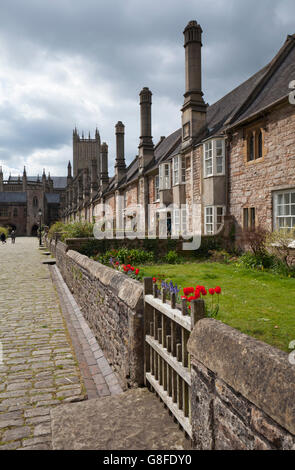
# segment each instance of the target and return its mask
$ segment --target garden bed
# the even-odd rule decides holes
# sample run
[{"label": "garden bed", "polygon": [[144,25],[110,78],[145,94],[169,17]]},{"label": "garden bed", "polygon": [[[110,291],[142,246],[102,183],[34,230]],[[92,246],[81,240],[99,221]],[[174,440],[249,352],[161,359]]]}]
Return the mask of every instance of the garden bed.
[{"label": "garden bed", "polygon": [[287,352],[291,341],[295,339],[295,279],[283,277],[267,272],[262,272],[251,270],[231,264],[201,262],[178,265],[161,265],[139,266],[142,276],[157,277],[164,278],[182,287],[195,286],[199,283],[207,288],[221,286],[222,292],[220,299],[220,308],[217,319],[244,333],[254,337]]}]

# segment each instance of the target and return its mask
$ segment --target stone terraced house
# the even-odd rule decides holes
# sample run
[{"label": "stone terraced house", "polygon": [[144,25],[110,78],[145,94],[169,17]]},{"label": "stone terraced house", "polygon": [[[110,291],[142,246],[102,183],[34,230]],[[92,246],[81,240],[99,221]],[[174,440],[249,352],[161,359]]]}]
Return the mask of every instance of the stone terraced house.
[{"label": "stone terraced house", "polygon": [[[124,124],[120,121],[115,125],[116,141],[116,153],[115,174],[110,178],[108,172],[108,145],[101,142],[97,129],[94,139],[81,137],[75,128],[73,135],[73,153],[74,175],[69,162],[65,204],[63,211],[63,220],[68,221],[77,219],[98,220],[106,214],[103,205],[112,209],[114,225],[118,224],[118,216],[122,213],[128,227],[135,228],[132,224],[138,205],[147,208],[148,204],[155,209],[150,224],[155,227],[163,206],[171,204],[167,216],[167,225],[175,234],[179,229],[191,233],[195,232],[192,207],[196,203],[200,209],[200,222],[203,235],[217,234],[223,226],[225,235],[232,231],[239,238],[242,231],[260,226],[270,230],[277,227],[295,227],[295,117],[294,92],[290,87],[295,78],[295,35],[289,36],[273,60],[242,84],[210,107],[203,99],[201,58],[202,30],[196,21],[190,21],[184,31],[185,65],[185,89],[181,128],[154,144],[152,138],[151,114],[152,94],[146,86],[140,93],[140,117],[141,133],[137,155],[127,168],[124,153]],[[186,203],[188,210],[179,210]],[[148,221],[146,209],[145,216],[146,228]]]}]

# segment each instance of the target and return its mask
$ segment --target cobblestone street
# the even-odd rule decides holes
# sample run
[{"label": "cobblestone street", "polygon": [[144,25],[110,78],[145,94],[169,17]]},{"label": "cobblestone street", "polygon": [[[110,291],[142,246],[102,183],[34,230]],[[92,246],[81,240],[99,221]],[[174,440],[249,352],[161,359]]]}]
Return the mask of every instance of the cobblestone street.
[{"label": "cobblestone street", "polygon": [[0,367],[0,449],[51,449],[50,409],[61,403],[84,400],[85,390],[76,358],[72,348],[69,334],[61,310],[57,294],[47,265],[41,264],[46,258],[38,248],[38,238],[17,238],[14,246],[9,239],[6,244],[0,246],[0,339],[3,351],[3,363]]}]

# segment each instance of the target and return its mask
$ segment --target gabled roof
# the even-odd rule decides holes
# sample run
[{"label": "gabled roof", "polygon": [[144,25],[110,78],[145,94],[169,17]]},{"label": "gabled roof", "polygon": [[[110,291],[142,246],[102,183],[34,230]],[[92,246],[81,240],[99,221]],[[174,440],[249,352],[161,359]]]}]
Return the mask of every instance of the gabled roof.
[{"label": "gabled roof", "polygon": [[295,36],[289,36],[284,46],[270,64],[269,64],[266,76],[263,78],[254,91],[252,99],[245,103],[245,105],[241,110],[241,115],[239,112],[234,123],[242,121],[248,117],[261,111],[290,94],[289,84],[295,77]]},{"label": "gabled roof", "polygon": [[8,191],[6,192],[0,192],[0,203],[17,203],[15,204],[22,203],[26,203],[27,199],[26,194],[25,192],[13,192]]},{"label": "gabled roof", "polygon": [[[295,35],[288,36],[283,46],[270,63],[264,67],[236,88],[212,105],[207,107],[207,133],[206,138],[219,134],[261,111],[285,97],[290,93],[289,86],[290,81],[295,79]],[[155,148],[155,158],[146,169],[146,171],[151,171],[159,166],[159,164],[171,158],[179,153],[181,146],[181,129],[178,129],[166,138],[162,139]],[[126,176],[120,181],[119,187],[136,179],[138,175],[138,157],[137,155],[126,170]],[[105,193],[111,191],[114,187],[115,178],[111,178],[110,183]],[[200,144],[204,136],[194,143]]]},{"label": "gabled roof", "polygon": [[284,44],[272,61],[243,83],[214,104],[208,107],[207,112],[208,136],[221,132],[260,112],[288,95],[290,91],[288,87],[290,82],[295,77],[295,35],[288,37]]}]

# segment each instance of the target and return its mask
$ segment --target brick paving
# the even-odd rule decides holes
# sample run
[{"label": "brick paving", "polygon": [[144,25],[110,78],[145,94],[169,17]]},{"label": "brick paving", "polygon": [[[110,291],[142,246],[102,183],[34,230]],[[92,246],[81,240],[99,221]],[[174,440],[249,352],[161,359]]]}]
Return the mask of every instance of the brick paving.
[{"label": "brick paving", "polygon": [[79,401],[96,397],[120,393],[121,389],[85,322],[79,317],[80,313],[70,293],[65,291],[65,287],[57,269],[51,273],[57,284],[53,285],[48,266],[41,264],[45,257],[38,248],[37,238],[17,238],[14,246],[9,241],[4,245],[0,245],[0,339],[3,350],[3,365],[0,365],[0,450],[11,449],[52,449],[50,410],[64,403]]}]

